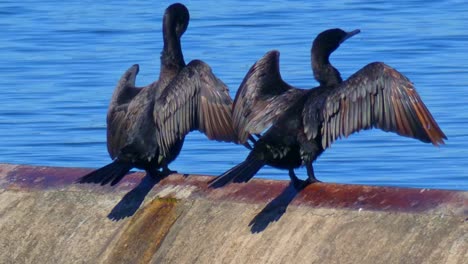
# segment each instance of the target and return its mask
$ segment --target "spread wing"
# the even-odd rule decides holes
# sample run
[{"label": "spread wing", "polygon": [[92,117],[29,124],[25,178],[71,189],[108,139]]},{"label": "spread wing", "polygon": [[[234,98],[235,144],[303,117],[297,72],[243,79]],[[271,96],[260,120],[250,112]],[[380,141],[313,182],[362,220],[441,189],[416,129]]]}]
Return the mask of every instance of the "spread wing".
[{"label": "spread wing", "polygon": [[139,65],[135,64],[124,73],[118,83],[115,89],[108,109],[107,118],[107,144],[108,152],[113,160],[118,155],[120,150],[124,145],[126,141],[127,122],[125,122],[125,118],[127,111],[129,102],[140,92],[140,88],[135,87],[135,80],[139,70]]},{"label": "spread wing", "polygon": [[280,75],[279,66],[279,52],[274,50],[267,53],[251,67],[247,74],[244,78],[236,94],[233,111],[233,118],[234,124],[240,143],[245,143],[250,134],[259,134],[274,123],[291,105],[304,95],[305,90],[296,89],[284,82]]},{"label": "spread wing", "polygon": [[337,87],[323,93],[322,97],[318,96],[316,100],[322,100],[323,104],[319,110],[314,105],[320,105],[320,103],[307,103],[304,112],[304,122],[306,135],[310,140],[318,135],[317,122],[318,120],[321,128],[320,132],[323,148],[330,146],[336,139],[358,131],[375,127],[387,131],[395,132],[400,135],[417,139],[427,143],[431,143],[435,145],[444,144],[445,135],[440,128],[416,91],[412,83],[403,75],[394,69],[380,62],[376,62],[367,65]]},{"label": "spread wing", "polygon": [[229,142],[238,142],[232,126],[232,103],[227,86],[213,74],[211,68],[205,63],[198,60],[194,60],[187,65],[172,81],[157,100],[153,112],[158,131],[157,136],[158,143],[162,151],[163,155],[167,155],[170,147],[191,131],[198,130],[204,133],[210,139]]}]

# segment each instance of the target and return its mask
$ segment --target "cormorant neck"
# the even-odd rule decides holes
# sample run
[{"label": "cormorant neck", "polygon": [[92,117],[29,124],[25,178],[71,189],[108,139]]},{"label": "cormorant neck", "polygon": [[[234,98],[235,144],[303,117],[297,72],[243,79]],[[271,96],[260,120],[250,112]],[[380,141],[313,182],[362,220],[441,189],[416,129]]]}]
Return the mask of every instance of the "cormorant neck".
[{"label": "cormorant neck", "polygon": [[160,78],[168,78],[172,79],[185,65],[184,59],[181,46],[180,37],[176,33],[175,27],[170,23],[165,23],[168,21],[164,21],[163,30],[163,36],[164,44],[160,59],[161,61]]},{"label": "cormorant neck", "polygon": [[313,72],[315,79],[319,82],[321,86],[333,86],[341,83],[342,79],[340,73],[337,69],[333,67],[329,61],[329,57],[331,52],[329,53],[321,53],[317,52],[312,48],[312,57],[311,55],[312,61],[312,66]]}]

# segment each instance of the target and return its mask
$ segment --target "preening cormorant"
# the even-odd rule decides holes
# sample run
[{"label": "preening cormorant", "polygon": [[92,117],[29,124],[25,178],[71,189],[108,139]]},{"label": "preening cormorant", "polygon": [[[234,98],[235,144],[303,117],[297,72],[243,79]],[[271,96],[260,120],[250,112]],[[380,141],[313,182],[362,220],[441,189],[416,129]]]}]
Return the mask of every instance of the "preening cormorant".
[{"label": "preening cormorant", "polygon": [[[319,34],[314,41],[311,50],[311,60],[314,77],[321,85],[313,89],[296,89],[282,80],[279,69],[279,52],[274,50],[269,52],[252,66],[241,84],[234,102],[233,119],[240,143],[246,142],[250,134],[264,133],[255,144],[245,161],[227,171],[211,182],[211,187],[220,187],[231,182],[246,182],[252,178],[260,168],[266,165],[289,170],[289,175],[295,187],[303,187],[307,184],[318,181],[315,177],[312,164],[322,152],[326,149],[337,139],[365,129],[377,128],[437,145],[444,143],[445,136],[416,91],[413,85],[405,76],[382,62],[374,62],[367,65],[343,82],[339,72],[329,61],[329,56],[344,41],[360,32],[359,30],[348,32],[338,29],[330,29]],[[299,180],[293,170],[303,165],[306,167],[308,177],[306,181]]]},{"label": "preening cormorant", "polygon": [[230,142],[236,141],[236,136],[232,124],[232,102],[226,85],[213,74],[211,68],[205,63],[199,60],[193,60],[187,66],[183,57],[180,40],[189,23],[189,12],[183,4],[173,4],[166,9],[163,20],[163,34],[164,44],[161,56],[161,67],[159,77],[157,81],[145,87],[139,88],[135,86],[135,79],[139,69],[138,65],[133,65],[121,78],[115,90],[110,103],[107,115],[107,143],[108,151],[113,162],[80,178],[77,182],[84,183],[96,183],[113,185],[119,182],[131,168],[145,169],[149,175],[156,177],[163,177],[173,172],[168,168],[168,164],[174,160],[180,152],[186,135],[191,131],[198,130],[204,133],[211,139]]}]

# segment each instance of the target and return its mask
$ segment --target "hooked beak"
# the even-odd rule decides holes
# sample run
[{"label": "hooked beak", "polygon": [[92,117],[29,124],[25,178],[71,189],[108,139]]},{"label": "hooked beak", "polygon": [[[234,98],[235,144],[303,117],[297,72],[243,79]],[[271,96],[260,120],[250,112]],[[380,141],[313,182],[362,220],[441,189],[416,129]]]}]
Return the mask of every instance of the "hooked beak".
[{"label": "hooked beak", "polygon": [[347,33],[343,39],[341,40],[340,44],[344,42],[346,40],[350,38],[359,33],[360,33],[360,29],[358,29],[348,32]]}]

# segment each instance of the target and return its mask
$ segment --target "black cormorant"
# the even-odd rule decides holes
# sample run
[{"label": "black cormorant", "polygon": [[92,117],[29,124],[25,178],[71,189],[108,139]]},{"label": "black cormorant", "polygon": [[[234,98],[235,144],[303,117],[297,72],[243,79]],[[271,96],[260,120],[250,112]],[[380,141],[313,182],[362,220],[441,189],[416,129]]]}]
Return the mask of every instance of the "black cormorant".
[{"label": "black cormorant", "polygon": [[173,172],[168,168],[168,164],[174,160],[180,152],[186,135],[191,131],[196,130],[202,131],[211,139],[230,142],[237,141],[232,124],[232,102],[226,85],[213,74],[211,68],[205,63],[199,60],[193,60],[187,66],[183,57],[180,40],[189,23],[189,12],[183,4],[173,4],[166,9],[163,20],[163,32],[164,46],[161,55],[161,67],[159,77],[157,81],[145,87],[139,88],[135,87],[135,79],[139,69],[138,65],[132,66],[121,78],[115,90],[110,103],[107,115],[107,143],[108,151],[113,162],[80,178],[77,182],[84,183],[117,184],[131,168],[145,169],[149,175],[156,177],[163,177]]},{"label": "black cormorant", "polygon": [[[260,168],[266,165],[289,170],[289,176],[296,187],[303,187],[307,184],[318,181],[315,177],[312,164],[322,152],[337,139],[365,129],[378,128],[436,145],[443,144],[446,137],[422,101],[411,82],[402,74],[382,62],[370,63],[343,82],[338,70],[329,63],[329,56],[342,42],[360,32],[359,30],[348,32],[338,29],[330,29],[319,34],[312,44],[311,59],[314,77],[321,85],[313,89],[297,89],[284,82],[279,72],[279,52],[274,50],[269,52],[252,66],[241,84],[234,101],[233,120],[240,142],[246,142],[250,134],[264,133],[255,144],[245,161],[227,171],[211,182],[211,187],[220,187],[231,182],[246,182],[252,178]],[[304,182],[295,177],[294,169],[303,165],[307,168],[308,179]]]}]

